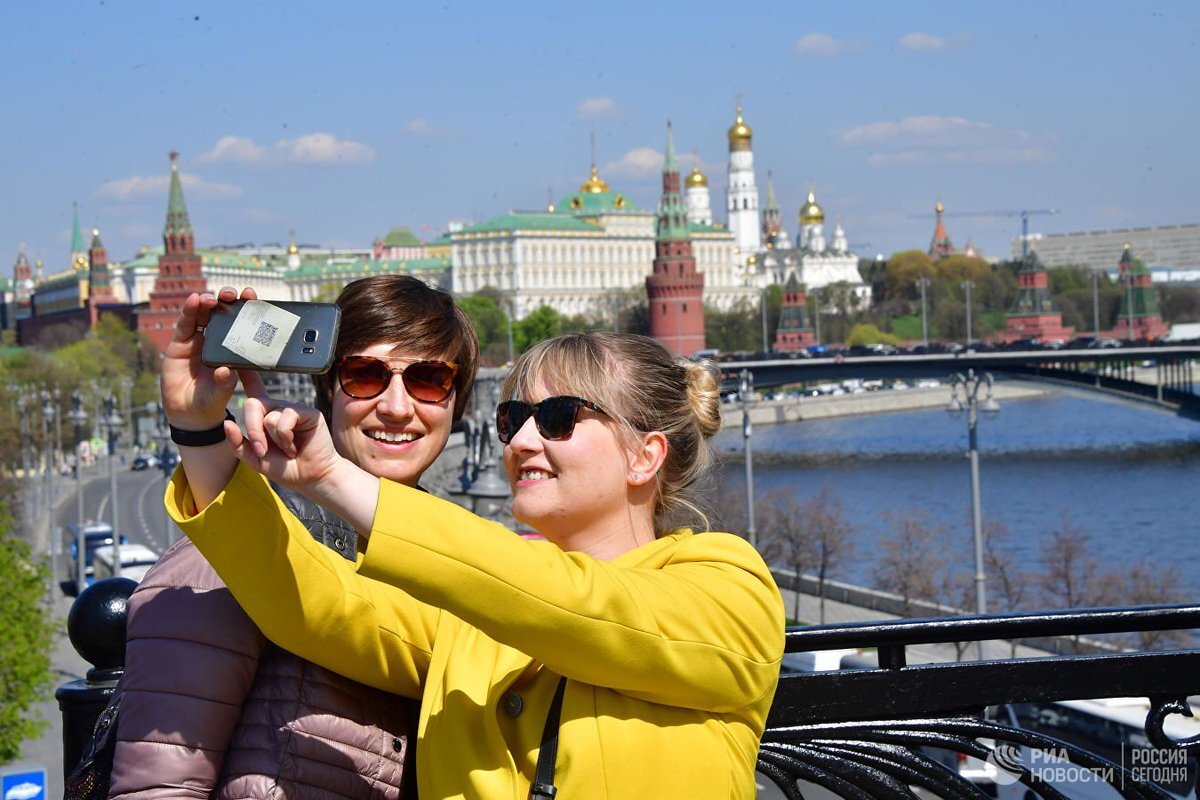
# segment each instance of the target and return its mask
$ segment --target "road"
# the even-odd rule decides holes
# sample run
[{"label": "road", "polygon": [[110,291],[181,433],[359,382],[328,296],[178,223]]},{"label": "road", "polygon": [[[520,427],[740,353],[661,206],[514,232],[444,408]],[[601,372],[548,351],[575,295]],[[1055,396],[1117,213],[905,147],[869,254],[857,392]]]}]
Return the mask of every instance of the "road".
[{"label": "road", "polygon": [[[165,547],[168,536],[167,519],[162,501],[165,484],[160,470],[130,471],[127,457],[124,465],[117,461],[118,522],[121,530],[132,542],[145,544],[160,553]],[[38,764],[47,769],[47,798],[61,797],[63,793],[62,754],[62,717],[56,702],[52,697],[36,706],[38,715],[50,724],[41,736],[25,743],[21,756],[14,764],[4,766],[5,772],[19,764]],[[56,623],[52,653],[52,667],[55,677],[55,687],[70,681],[84,678],[90,665],[75,652],[66,635],[66,619],[73,599],[56,590],[54,594],[53,618]],[[85,520],[111,520],[110,478],[107,464],[102,461],[99,465],[84,469],[82,478]],[[53,529],[64,537],[67,523],[75,523],[78,517],[76,486],[73,478],[63,477],[57,488],[57,503],[52,511]],[[66,549],[56,560],[56,580],[62,580],[69,563]],[[45,524],[38,528],[44,544]],[[171,536],[178,536],[178,529],[172,527]]]}]

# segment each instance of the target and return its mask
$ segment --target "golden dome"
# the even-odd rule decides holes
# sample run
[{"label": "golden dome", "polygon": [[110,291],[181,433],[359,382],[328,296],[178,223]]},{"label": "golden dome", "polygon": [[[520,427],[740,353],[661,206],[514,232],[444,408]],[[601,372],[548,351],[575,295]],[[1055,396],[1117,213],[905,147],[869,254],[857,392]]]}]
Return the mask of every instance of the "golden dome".
[{"label": "golden dome", "polygon": [[816,202],[814,192],[809,190],[807,202],[802,206],[798,214],[799,221],[801,225],[805,225],[823,223],[825,216],[822,207]]},{"label": "golden dome", "polygon": [[708,181],[706,177],[700,170],[699,165],[694,165],[691,172],[686,179],[686,187],[708,187]]},{"label": "golden dome", "polygon": [[580,190],[581,193],[601,193],[610,191],[608,184],[604,180],[599,177],[597,168],[594,164],[591,168],[591,173],[590,178],[581,185]]},{"label": "golden dome", "polygon": [[735,122],[729,129],[728,136],[729,145],[731,150],[749,150],[752,137],[752,129],[744,122],[740,105],[737,109],[737,114]]}]

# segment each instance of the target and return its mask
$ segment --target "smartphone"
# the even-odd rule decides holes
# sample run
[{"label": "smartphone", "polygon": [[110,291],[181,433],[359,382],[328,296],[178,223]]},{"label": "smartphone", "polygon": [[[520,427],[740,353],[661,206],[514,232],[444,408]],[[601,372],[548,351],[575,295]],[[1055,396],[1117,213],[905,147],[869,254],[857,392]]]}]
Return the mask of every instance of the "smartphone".
[{"label": "smartphone", "polygon": [[342,312],[336,304],[283,301],[239,301],[220,303],[214,308],[204,331],[202,361],[210,367],[223,366],[239,369],[320,374],[329,370],[332,364]]}]

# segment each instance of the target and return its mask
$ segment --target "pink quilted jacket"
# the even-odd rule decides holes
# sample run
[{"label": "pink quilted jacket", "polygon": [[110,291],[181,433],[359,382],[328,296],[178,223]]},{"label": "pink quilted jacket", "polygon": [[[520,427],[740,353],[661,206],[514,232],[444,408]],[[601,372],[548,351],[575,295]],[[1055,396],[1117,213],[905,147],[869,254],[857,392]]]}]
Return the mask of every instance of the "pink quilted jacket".
[{"label": "pink quilted jacket", "polygon": [[413,769],[408,732],[415,729],[416,702],[355,683],[269,644],[248,618],[210,566],[186,538],[167,550],[131,597],[117,742],[109,797],[124,800],[181,798],[327,800],[331,798],[378,798],[391,800],[415,796],[415,775],[402,793],[402,778]]}]

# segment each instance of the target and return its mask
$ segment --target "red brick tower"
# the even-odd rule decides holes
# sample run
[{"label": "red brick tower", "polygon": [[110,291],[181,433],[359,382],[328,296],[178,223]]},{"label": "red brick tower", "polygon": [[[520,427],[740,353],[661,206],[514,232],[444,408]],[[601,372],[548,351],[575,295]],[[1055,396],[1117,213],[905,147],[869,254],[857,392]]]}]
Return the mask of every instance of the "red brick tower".
[{"label": "red brick tower", "polygon": [[773,349],[782,352],[797,352],[817,343],[808,318],[806,292],[793,273],[789,278],[784,290],[779,322],[776,332]]},{"label": "red brick tower", "polygon": [[706,348],[702,302],[704,278],[696,269],[685,208],[681,193],[681,181],[675,155],[671,126],[668,122],[667,143],[662,179],[663,191],[658,213],[655,250],[652,273],[646,280],[651,334],[676,355],[691,355]]},{"label": "red brick tower", "polygon": [[1019,288],[1017,296],[1006,320],[1006,329],[1002,337],[1006,343],[1025,338],[1032,338],[1044,342],[1055,340],[1066,341],[1074,335],[1074,328],[1063,326],[1061,313],[1055,306],[1049,290],[1047,272],[1040,262],[1035,251],[1030,249],[1018,273]]},{"label": "red brick tower", "polygon": [[149,302],[149,309],[138,315],[138,330],[149,338],[161,353],[170,341],[174,322],[183,303],[191,293],[206,291],[207,281],[202,272],[200,259],[194,250],[194,238],[182,192],[177,163],[178,153],[171,151],[171,174],[167,218],[163,233],[164,253],[159,259],[158,275]]},{"label": "red brick tower", "polygon": [[116,298],[111,283],[111,278],[108,266],[106,250],[100,238],[99,229],[93,229],[93,238],[88,253],[88,296],[87,303],[90,327],[94,328],[98,320],[100,304],[116,304]]},{"label": "red brick tower", "polygon": [[935,229],[928,253],[932,261],[936,262],[955,253],[955,249],[948,235],[943,219],[944,207],[940,201],[935,205],[936,219]]},{"label": "red brick tower", "polygon": [[1121,303],[1116,322],[1111,335],[1119,339],[1140,339],[1153,340],[1163,338],[1169,331],[1169,327],[1164,322],[1159,311],[1157,294],[1152,285],[1152,276],[1141,260],[1133,256],[1130,244],[1126,243],[1119,264],[1119,284],[1123,289]]}]

